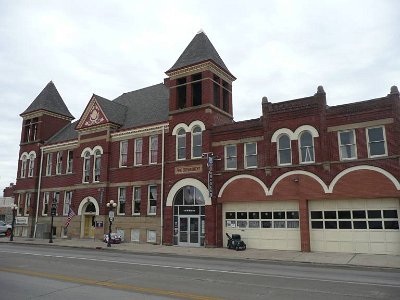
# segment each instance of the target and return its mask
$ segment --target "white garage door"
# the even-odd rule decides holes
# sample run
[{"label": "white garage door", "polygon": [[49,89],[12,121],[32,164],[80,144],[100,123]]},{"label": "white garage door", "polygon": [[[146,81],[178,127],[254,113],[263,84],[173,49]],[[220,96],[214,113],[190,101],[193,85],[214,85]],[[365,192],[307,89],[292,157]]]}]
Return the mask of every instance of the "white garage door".
[{"label": "white garage door", "polygon": [[232,234],[240,234],[242,239],[246,243],[248,248],[263,249],[292,250],[300,250],[301,246],[300,238],[299,219],[299,211],[298,202],[264,202],[262,203],[252,202],[250,203],[228,203],[223,205],[224,230],[224,245],[226,245],[227,240],[225,233]]},{"label": "white garage door", "polygon": [[316,251],[361,253],[390,254],[400,254],[399,207],[399,199],[374,199],[372,200],[345,200],[309,201],[310,230],[311,250]]}]

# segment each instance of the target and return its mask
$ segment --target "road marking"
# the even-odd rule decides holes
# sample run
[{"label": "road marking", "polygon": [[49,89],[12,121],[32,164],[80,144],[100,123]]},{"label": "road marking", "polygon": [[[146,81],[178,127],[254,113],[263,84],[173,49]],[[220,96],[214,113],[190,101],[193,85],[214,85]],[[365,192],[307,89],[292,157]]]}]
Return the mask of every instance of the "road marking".
[{"label": "road marking", "polygon": [[333,283],[339,283],[361,285],[388,287],[400,288],[400,284],[384,284],[368,282],[362,282],[328,279],[312,278],[306,277],[282,275],[268,274],[264,274],[248,272],[243,272],[231,270],[223,270],[211,269],[188,267],[165,265],[156,264],[140,263],[125,261],[109,260],[105,259],[91,258],[72,256],[66,256],[26,252],[10,251],[0,250],[0,252],[15,254],[37,256],[51,257],[58,258],[71,259],[101,262],[117,264],[132,265],[149,267],[174,269],[183,270],[198,271],[218,273],[223,273],[240,275],[244,275],[266,277],[302,280],[322,282]]},{"label": "road marking", "polygon": [[198,300],[219,300],[223,298],[210,297],[192,294],[159,289],[155,288],[151,288],[132,285],[126,284],[120,284],[108,281],[100,281],[87,278],[81,278],[62,275],[27,270],[23,269],[9,268],[0,267],[0,272],[7,272],[36,277],[44,278],[69,282],[87,285],[97,286],[130,291],[171,297],[183,299]]}]

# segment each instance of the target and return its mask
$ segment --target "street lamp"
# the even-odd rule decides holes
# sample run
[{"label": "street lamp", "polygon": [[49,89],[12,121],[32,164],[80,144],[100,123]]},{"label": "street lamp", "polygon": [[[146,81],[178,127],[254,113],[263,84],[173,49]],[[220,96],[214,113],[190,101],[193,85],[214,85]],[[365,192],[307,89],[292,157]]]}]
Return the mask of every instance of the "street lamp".
[{"label": "street lamp", "polygon": [[57,210],[57,202],[55,198],[54,198],[52,202],[51,213],[51,221],[50,232],[50,236],[49,243],[53,243],[53,224],[54,216],[56,216]]},{"label": "street lamp", "polygon": [[110,200],[106,205],[109,210],[109,229],[108,238],[107,247],[111,247],[111,237],[112,227],[112,223],[114,219],[114,210],[113,210],[117,205],[118,204],[113,201],[115,200]]},{"label": "street lamp", "polygon": [[12,214],[12,226],[11,230],[10,241],[13,241],[14,235],[14,228],[15,224],[16,212],[18,208],[18,206],[17,205],[13,203],[11,206]]}]

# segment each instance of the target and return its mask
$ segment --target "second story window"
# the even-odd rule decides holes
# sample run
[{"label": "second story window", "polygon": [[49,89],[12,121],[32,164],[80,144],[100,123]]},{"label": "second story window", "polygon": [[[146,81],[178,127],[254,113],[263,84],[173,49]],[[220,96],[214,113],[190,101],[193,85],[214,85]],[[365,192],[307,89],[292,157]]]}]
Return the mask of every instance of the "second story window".
[{"label": "second story window", "polygon": [[142,165],[143,151],[143,139],[141,138],[137,138],[136,140],[135,138],[134,155],[134,164],[135,166],[140,165]]},{"label": "second story window", "polygon": [[63,153],[60,151],[58,152],[57,153],[56,170],[56,174],[58,175],[62,173],[62,159]]},{"label": "second story window", "polygon": [[25,178],[26,177],[27,161],[27,155],[23,155],[21,158],[21,175],[20,173],[21,178]]},{"label": "second story window", "polygon": [[230,169],[237,169],[237,149],[236,145],[226,145],[225,148],[225,169],[229,170]]},{"label": "second story window", "polygon": [[84,183],[88,183],[90,178],[90,156],[91,156],[89,151],[87,151],[84,153],[83,170],[83,181]]},{"label": "second story window", "polygon": [[155,164],[157,163],[158,155],[158,136],[156,135],[152,136],[150,136],[149,141],[149,145],[150,153],[149,163],[151,164]]},{"label": "second story window", "polygon": [[357,158],[356,151],[356,147],[355,134],[354,130],[345,130],[347,131],[342,131],[338,132],[339,143],[340,151],[340,159],[343,160],[355,159]]},{"label": "second story window", "polygon": [[33,177],[34,171],[35,156],[34,154],[30,154],[29,159],[29,164],[28,177]]},{"label": "second story window", "polygon": [[119,165],[120,167],[124,167],[127,166],[127,162],[128,148],[128,141],[125,140],[120,142],[120,154]]},{"label": "second story window", "polygon": [[60,196],[60,192],[54,192],[53,199],[53,203],[55,203],[56,209],[56,214],[58,217],[58,211]]},{"label": "second story window", "polygon": [[100,181],[101,165],[101,152],[98,148],[94,153],[94,175],[94,181],[96,182]]},{"label": "second story window", "polygon": [[21,201],[22,203],[21,196],[22,198],[21,194],[18,194],[17,207],[17,215],[20,216],[22,215],[22,210]]},{"label": "second story window", "polygon": [[201,130],[200,126],[195,126],[192,131],[192,158],[201,158],[202,156],[202,128]]},{"label": "second story window", "polygon": [[176,138],[176,148],[177,146],[176,152],[177,150],[176,154],[177,160],[182,160],[186,159],[186,131],[182,128],[178,130]]},{"label": "second story window", "polygon": [[282,134],[278,139],[278,145],[277,143],[278,153],[278,165],[290,165],[292,162],[291,142],[291,140],[287,134]]},{"label": "second story window", "polygon": [[314,145],[313,138],[312,134],[308,131],[303,131],[300,135],[299,141],[300,155],[300,162],[303,163],[311,163],[315,161],[314,152]]},{"label": "second story window", "polygon": [[49,207],[49,202],[50,194],[49,192],[45,192],[43,195],[43,199],[42,214],[43,216],[47,216],[48,215]]},{"label": "second story window", "polygon": [[141,195],[141,187],[134,187],[133,190],[133,206],[132,204],[133,209],[132,214],[135,215],[140,215],[140,211]]},{"label": "second story window", "polygon": [[243,146],[245,146],[245,168],[256,168],[257,166],[257,143],[253,142],[255,143],[247,143]]},{"label": "second story window", "polygon": [[47,156],[46,174],[46,176],[51,176],[52,172],[52,153],[48,153]]},{"label": "second story window", "polygon": [[118,190],[118,213],[119,215],[123,215],[125,214],[126,200],[126,188],[124,187],[120,187]]},{"label": "second story window", "polygon": [[381,127],[377,127],[367,128],[368,153],[368,157],[376,157],[383,156],[387,155],[387,150],[385,136],[385,132],[384,127],[380,126]]},{"label": "second story window", "polygon": [[73,172],[73,151],[71,150],[68,151],[68,155],[67,166],[66,173],[68,173],[68,174]]}]

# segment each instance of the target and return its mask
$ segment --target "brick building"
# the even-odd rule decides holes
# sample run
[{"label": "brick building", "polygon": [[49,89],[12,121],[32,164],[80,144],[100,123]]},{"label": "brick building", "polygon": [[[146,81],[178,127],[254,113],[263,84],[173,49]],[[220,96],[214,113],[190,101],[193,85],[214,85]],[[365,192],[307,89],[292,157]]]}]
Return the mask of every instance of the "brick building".
[{"label": "brick building", "polygon": [[[50,232],[50,209],[54,201],[58,204],[52,232],[56,237],[101,238],[108,229],[108,209],[105,204],[112,199],[118,203],[115,212],[114,229],[123,235],[126,242],[159,243],[171,245],[221,247],[226,243],[225,233],[239,233],[250,248],[379,253],[400,253],[399,215],[400,211],[400,101],[398,88],[393,85],[388,96],[339,106],[328,106],[324,89],[320,86],[313,96],[272,104],[264,97],[261,104],[261,117],[239,122],[233,121],[232,84],[235,79],[205,34],[201,31],[193,39],[175,63],[166,73],[167,77],[163,83],[126,93],[111,101],[93,94],[79,119],[75,121],[53,83],[49,83],[21,115],[23,119],[17,180],[14,191],[19,216],[26,218],[26,225],[17,227],[17,235],[38,237]],[[76,214],[68,228],[63,228],[70,207]]]}]

